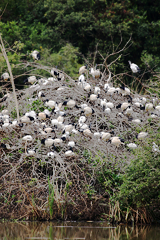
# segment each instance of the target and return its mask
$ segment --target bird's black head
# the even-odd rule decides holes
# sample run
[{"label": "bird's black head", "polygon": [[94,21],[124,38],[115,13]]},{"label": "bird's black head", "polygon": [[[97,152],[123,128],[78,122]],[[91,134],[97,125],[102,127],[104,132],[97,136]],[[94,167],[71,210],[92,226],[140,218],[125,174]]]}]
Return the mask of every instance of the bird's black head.
[{"label": "bird's black head", "polygon": [[119,137],[120,141],[124,143],[124,139],[120,138]]},{"label": "bird's black head", "polygon": [[27,83],[28,83],[28,79],[26,79],[22,82]]},{"label": "bird's black head", "polygon": [[132,121],[134,119],[131,117],[127,119],[129,120],[127,121]]},{"label": "bird's black head", "polygon": [[73,148],[70,146],[69,151],[70,149],[73,153]]},{"label": "bird's black head", "polygon": [[140,106],[140,110],[145,110],[145,106]]},{"label": "bird's black head", "polygon": [[2,146],[5,150],[6,149],[6,145],[3,143],[1,143],[1,148]]},{"label": "bird's black head", "polygon": [[40,60],[41,56],[40,57],[40,53],[37,54],[37,59]]},{"label": "bird's black head", "polygon": [[29,121],[34,121],[34,118],[32,116],[28,116],[28,118],[31,120]]},{"label": "bird's black head", "polygon": [[93,108],[92,110],[92,114],[96,113],[95,112]]},{"label": "bird's black head", "polygon": [[61,141],[65,141],[66,139],[67,138],[63,136],[61,139],[63,140]]},{"label": "bird's black head", "polygon": [[65,128],[62,132],[63,135],[65,132]]},{"label": "bird's black head", "polygon": [[121,108],[122,104],[120,104],[116,106],[116,109]]},{"label": "bird's black head", "polygon": [[78,110],[80,107],[79,108],[76,104],[75,106]]},{"label": "bird's black head", "polygon": [[59,73],[56,71],[54,71],[54,75],[57,76],[59,76]]},{"label": "bird's black head", "polygon": [[120,89],[125,90],[125,85],[123,83],[120,88]]},{"label": "bird's black head", "polygon": [[62,105],[65,106],[67,105],[67,101],[64,101]]},{"label": "bird's black head", "polygon": [[54,142],[52,146],[54,149],[55,152],[57,149],[54,144]]},{"label": "bird's black head", "polygon": [[113,129],[111,132],[110,130],[110,134],[114,134],[114,133]]},{"label": "bird's black head", "polygon": [[132,97],[129,95],[125,96],[128,98],[128,102],[131,102],[132,104]]},{"label": "bird's black head", "polygon": [[41,142],[41,144],[45,144],[45,139],[42,139]]}]

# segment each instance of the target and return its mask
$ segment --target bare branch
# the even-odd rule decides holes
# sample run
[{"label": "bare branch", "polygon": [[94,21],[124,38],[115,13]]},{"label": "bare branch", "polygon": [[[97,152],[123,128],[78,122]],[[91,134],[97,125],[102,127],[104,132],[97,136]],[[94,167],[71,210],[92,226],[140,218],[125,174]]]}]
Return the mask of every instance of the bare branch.
[{"label": "bare branch", "polygon": [[1,45],[0,45],[2,52],[7,64],[9,73],[10,73],[10,79],[12,86],[14,96],[15,100],[16,109],[17,115],[17,119],[19,123],[19,111],[17,98],[15,88],[14,81],[11,68],[7,55],[5,49],[2,39],[1,35],[0,33],[0,37]]},{"label": "bare branch", "polygon": [[8,4],[9,3],[7,3],[0,17],[1,19],[5,11]]}]

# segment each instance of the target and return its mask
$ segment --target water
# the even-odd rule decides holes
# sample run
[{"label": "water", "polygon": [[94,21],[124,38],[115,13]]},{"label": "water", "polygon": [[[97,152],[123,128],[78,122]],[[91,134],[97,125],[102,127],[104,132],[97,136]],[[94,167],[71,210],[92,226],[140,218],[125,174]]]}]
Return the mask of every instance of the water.
[{"label": "water", "polygon": [[87,222],[65,222],[61,223],[49,222],[20,222],[16,223],[0,223],[0,240],[32,240],[74,240],[72,239],[79,240],[138,240],[160,240],[160,226],[137,226],[133,227],[125,226],[118,226],[116,227],[108,226],[107,223]]}]

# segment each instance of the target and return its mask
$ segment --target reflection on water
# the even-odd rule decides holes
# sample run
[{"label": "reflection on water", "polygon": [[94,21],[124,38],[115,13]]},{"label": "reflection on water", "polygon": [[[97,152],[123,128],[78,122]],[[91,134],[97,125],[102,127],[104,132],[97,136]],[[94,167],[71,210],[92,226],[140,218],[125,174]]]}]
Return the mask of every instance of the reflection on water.
[{"label": "reflection on water", "polygon": [[25,239],[32,240],[30,239],[36,240],[40,239],[53,240],[68,240],[72,239],[79,240],[121,240],[156,240],[160,239],[160,227],[154,226],[137,226],[133,227],[123,226],[112,227],[107,225],[107,223],[101,223],[93,222],[95,223],[87,222],[65,222],[61,223],[49,222],[19,222],[17,223],[0,223],[0,240],[21,240]]}]

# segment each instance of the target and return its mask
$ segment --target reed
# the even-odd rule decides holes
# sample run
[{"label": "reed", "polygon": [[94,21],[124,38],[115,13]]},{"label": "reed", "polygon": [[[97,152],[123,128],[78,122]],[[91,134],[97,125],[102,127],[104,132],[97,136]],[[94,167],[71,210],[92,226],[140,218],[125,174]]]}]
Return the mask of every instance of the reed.
[{"label": "reed", "polygon": [[54,218],[53,217],[53,211],[54,199],[55,201],[54,196],[54,186],[50,183],[49,176],[48,179],[48,184],[49,190],[48,201],[49,205],[50,219]]}]

